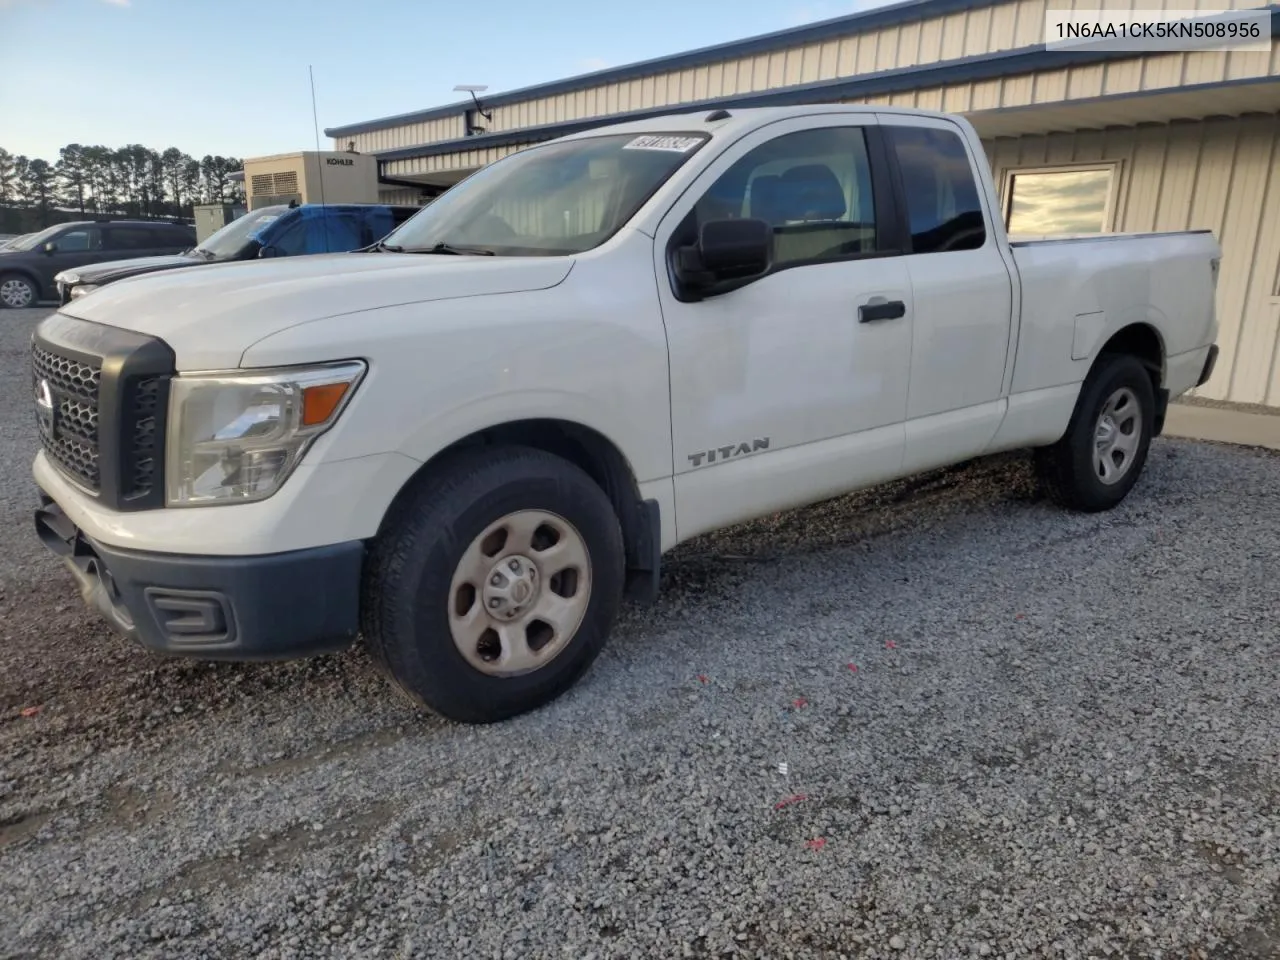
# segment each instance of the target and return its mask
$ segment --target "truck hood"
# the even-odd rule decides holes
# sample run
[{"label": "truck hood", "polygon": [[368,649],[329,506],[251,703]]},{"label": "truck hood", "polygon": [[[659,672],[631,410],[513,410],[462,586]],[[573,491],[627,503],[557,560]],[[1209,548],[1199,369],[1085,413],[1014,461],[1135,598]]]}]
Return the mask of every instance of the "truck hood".
[{"label": "truck hood", "polygon": [[177,268],[205,265],[209,262],[200,257],[178,254],[112,261],[70,268],[63,272],[75,276],[78,282],[84,284],[102,284],[141,274]]},{"label": "truck hood", "polygon": [[[119,280],[61,308],[64,314],[157,337],[168,343],[176,353],[179,370],[224,369],[237,367],[244,352],[257,341],[295,325],[345,314],[367,312],[390,306],[485,295],[517,293],[553,287],[565,279],[574,262],[568,258],[524,258],[378,253],[343,253],[204,265],[199,270],[153,273]],[[358,332],[353,327],[352,344],[360,342]]]}]

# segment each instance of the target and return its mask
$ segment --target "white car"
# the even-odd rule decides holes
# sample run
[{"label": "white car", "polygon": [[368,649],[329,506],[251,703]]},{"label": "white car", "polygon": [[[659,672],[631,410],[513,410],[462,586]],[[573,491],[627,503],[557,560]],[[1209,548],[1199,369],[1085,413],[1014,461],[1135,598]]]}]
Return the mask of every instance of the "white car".
[{"label": "white car", "polygon": [[530,148],[481,169],[366,252],[231,264],[122,280],[44,320],[32,340],[35,400],[44,443],[33,468],[42,496],[37,526],[93,603],[121,633],[167,653],[235,659],[311,656],[364,638],[379,664],[421,705],[462,722],[496,721],[549,702],[576,681],[603,647],[624,594],[652,597],[663,552],[703,532],[980,455],[1031,447],[1048,488],[1067,507],[1099,511],[1118,505],[1137,481],[1169,400],[1207,380],[1216,356],[1215,288],[1221,248],[1208,231],[1009,242],[979,137],[964,119],[929,112],[834,105],[679,114],[593,130]]}]

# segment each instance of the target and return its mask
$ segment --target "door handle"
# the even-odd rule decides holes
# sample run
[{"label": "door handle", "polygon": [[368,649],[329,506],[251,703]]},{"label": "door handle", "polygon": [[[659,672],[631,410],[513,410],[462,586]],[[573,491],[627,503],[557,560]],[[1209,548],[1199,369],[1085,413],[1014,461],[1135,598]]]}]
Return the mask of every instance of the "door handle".
[{"label": "door handle", "polygon": [[900,300],[889,301],[882,297],[877,296],[870,299],[866,304],[859,306],[858,311],[859,323],[865,323],[902,318],[905,314],[905,303]]}]

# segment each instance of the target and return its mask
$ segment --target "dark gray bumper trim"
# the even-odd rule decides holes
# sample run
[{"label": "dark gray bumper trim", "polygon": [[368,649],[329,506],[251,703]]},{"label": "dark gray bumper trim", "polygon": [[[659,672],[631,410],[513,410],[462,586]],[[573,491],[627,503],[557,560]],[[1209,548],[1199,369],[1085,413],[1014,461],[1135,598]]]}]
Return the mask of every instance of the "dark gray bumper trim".
[{"label": "dark gray bumper trim", "polygon": [[223,660],[263,660],[300,658],[333,652],[352,644],[359,629],[359,597],[364,544],[358,541],[277,554],[242,557],[191,556],[126,550],[104,545],[85,536],[56,504],[42,496],[44,503],[36,512],[36,531],[47,547],[61,558],[75,578],[86,603],[101,614],[117,633],[164,653]]},{"label": "dark gray bumper trim", "polygon": [[1197,387],[1203,385],[1209,380],[1213,373],[1219,353],[1219,348],[1216,343],[1211,345],[1202,371],[1196,385]]}]

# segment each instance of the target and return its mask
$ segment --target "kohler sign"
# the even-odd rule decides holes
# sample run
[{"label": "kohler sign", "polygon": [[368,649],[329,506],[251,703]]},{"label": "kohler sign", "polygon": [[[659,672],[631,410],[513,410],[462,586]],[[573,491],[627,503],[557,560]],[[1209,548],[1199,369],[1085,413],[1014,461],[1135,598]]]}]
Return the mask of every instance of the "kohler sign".
[{"label": "kohler sign", "polygon": [[332,166],[354,166],[354,160],[349,158],[339,158],[331,157],[326,159],[326,164]]}]

